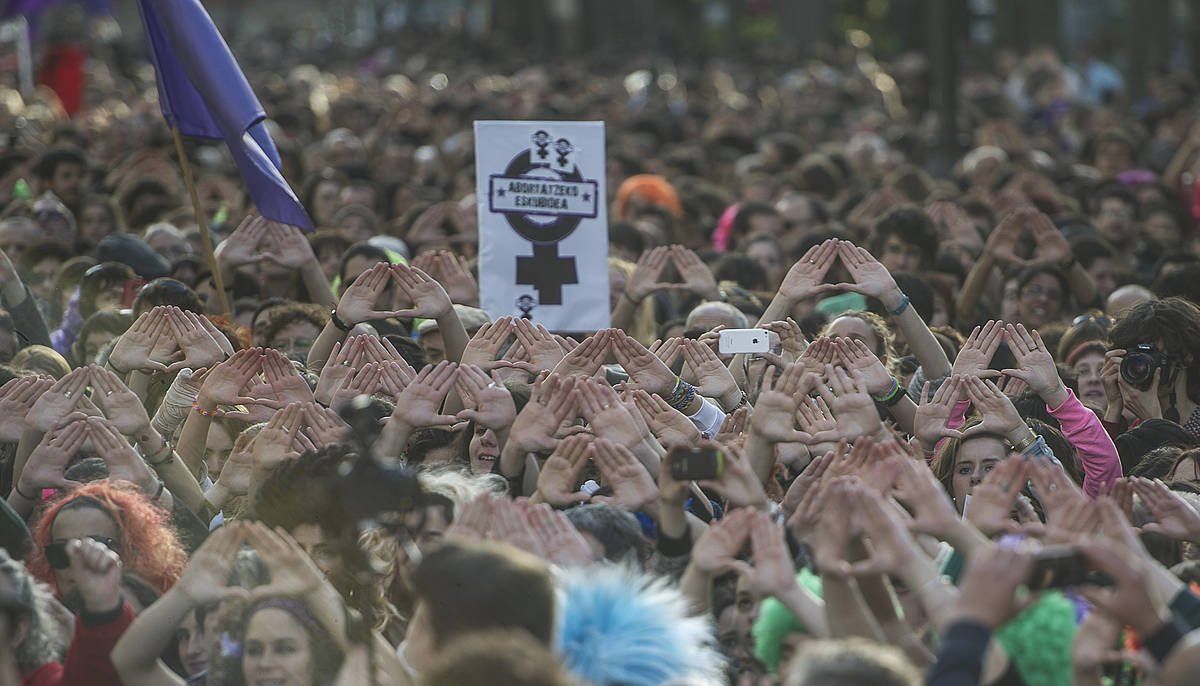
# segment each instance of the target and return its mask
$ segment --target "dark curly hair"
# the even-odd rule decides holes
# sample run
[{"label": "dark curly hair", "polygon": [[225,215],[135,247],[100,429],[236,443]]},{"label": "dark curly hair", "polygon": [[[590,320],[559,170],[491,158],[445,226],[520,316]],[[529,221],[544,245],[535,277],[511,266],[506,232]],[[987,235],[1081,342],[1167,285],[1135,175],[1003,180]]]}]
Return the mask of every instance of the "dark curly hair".
[{"label": "dark curly hair", "polygon": [[1200,349],[1200,307],[1182,298],[1172,297],[1142,303],[1131,309],[1113,327],[1109,334],[1110,345],[1115,349],[1129,349],[1137,344],[1149,343],[1160,347],[1176,368],[1185,372],[1186,394],[1193,402],[1200,402],[1200,362],[1197,358],[1197,353]]}]

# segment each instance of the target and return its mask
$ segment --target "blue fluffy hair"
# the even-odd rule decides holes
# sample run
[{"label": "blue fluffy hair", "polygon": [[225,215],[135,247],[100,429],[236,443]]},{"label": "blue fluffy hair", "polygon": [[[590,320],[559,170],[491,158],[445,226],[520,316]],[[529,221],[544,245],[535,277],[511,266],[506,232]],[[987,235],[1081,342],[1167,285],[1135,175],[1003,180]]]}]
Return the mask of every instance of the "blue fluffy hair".
[{"label": "blue fluffy hair", "polygon": [[561,574],[562,604],[558,648],[564,663],[576,678],[596,686],[626,686],[723,685],[722,660],[716,648],[711,623],[703,617],[689,616],[687,603],[679,591],[662,578],[653,578],[627,566],[600,565],[566,571]]}]

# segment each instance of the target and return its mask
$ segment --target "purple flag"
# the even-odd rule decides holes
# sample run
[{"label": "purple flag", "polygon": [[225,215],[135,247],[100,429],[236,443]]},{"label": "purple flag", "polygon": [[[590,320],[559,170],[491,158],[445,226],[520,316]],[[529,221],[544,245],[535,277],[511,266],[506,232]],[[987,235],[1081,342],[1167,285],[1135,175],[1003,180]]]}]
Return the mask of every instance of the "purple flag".
[{"label": "purple flag", "polygon": [[169,126],[177,126],[183,135],[225,141],[257,207],[265,218],[309,230],[313,228],[311,220],[282,174],[278,153],[264,125],[266,114],[246,79],[229,47],[198,0],[138,0],[156,70],[160,106]]}]

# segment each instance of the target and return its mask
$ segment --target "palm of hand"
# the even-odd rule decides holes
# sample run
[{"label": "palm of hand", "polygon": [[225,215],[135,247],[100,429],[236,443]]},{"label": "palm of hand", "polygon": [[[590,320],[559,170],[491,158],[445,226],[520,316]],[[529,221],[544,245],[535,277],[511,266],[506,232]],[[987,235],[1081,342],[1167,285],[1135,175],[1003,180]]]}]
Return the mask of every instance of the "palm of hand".
[{"label": "palm of hand", "polygon": [[304,379],[298,375],[291,374],[279,379],[272,380],[269,385],[271,391],[275,398],[283,403],[302,402],[309,402],[313,400],[313,393]]},{"label": "palm of hand", "polygon": [[224,357],[224,352],[219,345],[210,335],[203,331],[195,331],[186,335],[182,340],[178,341],[179,348],[183,350],[187,365],[193,369],[206,368],[221,362]]},{"label": "palm of hand", "polygon": [[892,377],[888,372],[886,367],[876,358],[856,358],[849,364],[849,369],[860,371],[863,376],[863,381],[869,392],[879,394],[886,392],[892,385]]},{"label": "palm of hand", "polygon": [[895,281],[888,270],[880,262],[868,262],[856,267],[853,271],[852,276],[861,289],[864,295],[879,298],[896,287]]},{"label": "palm of hand", "polygon": [[505,388],[499,387],[481,389],[476,392],[475,399],[478,407],[477,412],[477,424],[498,431],[511,425],[516,415],[516,409],[510,393]]},{"label": "palm of hand", "polygon": [[197,551],[184,571],[177,585],[195,602],[204,603],[214,601],[220,598],[220,590],[228,586],[232,565],[230,561],[208,551]]},{"label": "palm of hand", "polygon": [[812,264],[805,262],[798,262],[788,272],[779,289],[781,293],[789,297],[796,298],[805,297],[821,285],[824,275],[817,273]]},{"label": "palm of hand", "polygon": [[566,506],[573,501],[568,497],[574,490],[576,477],[568,460],[560,456],[552,456],[545,463],[538,479],[538,490],[549,504],[556,507]]},{"label": "palm of hand", "polygon": [[230,454],[229,458],[223,466],[218,480],[232,495],[246,495],[249,491],[254,463],[249,454],[241,451],[235,451]]},{"label": "palm of hand", "polygon": [[736,381],[728,369],[718,361],[708,360],[693,371],[699,383],[697,389],[703,396],[719,398],[736,386]]},{"label": "palm of hand", "polygon": [[830,408],[841,436],[848,439],[873,434],[878,428],[880,422],[878,412],[871,397],[865,393],[852,393],[835,398]]},{"label": "palm of hand", "polygon": [[797,410],[797,404],[795,399],[787,394],[779,391],[772,390],[760,393],[751,418],[751,426],[753,430],[767,440],[774,442],[784,442],[789,441],[794,427],[794,416]]},{"label": "palm of hand", "polygon": [[149,424],[149,418],[137,395],[130,390],[119,390],[110,395],[99,396],[101,406],[110,422],[123,434],[130,435]]},{"label": "palm of hand", "polygon": [[642,437],[635,421],[628,411],[618,403],[595,414],[591,419],[590,423],[598,435],[607,438],[615,443],[631,448],[639,443]]},{"label": "palm of hand", "polygon": [[557,342],[552,339],[539,339],[531,348],[525,347],[531,362],[537,370],[552,370],[564,359],[564,352]]},{"label": "palm of hand", "polygon": [[19,441],[26,427],[26,419],[29,408],[20,402],[6,397],[0,399],[0,441],[9,442],[15,442]]},{"label": "palm of hand", "polygon": [[1032,390],[1039,393],[1057,387],[1059,378],[1053,358],[1048,352],[1040,350],[1034,350],[1019,360],[1022,369],[1030,372],[1028,383]]},{"label": "palm of hand", "polygon": [[437,391],[425,385],[414,383],[408,386],[397,400],[394,416],[403,417],[408,425],[414,427],[421,427],[434,425],[434,417],[438,414],[443,398]]},{"label": "palm of hand", "polygon": [[941,404],[927,403],[917,407],[914,419],[915,431],[915,437],[925,446],[936,444],[941,437],[940,430],[945,426],[951,415],[951,408]]},{"label": "palm of hand", "polygon": [[989,535],[1011,528],[1011,503],[1005,502],[1006,498],[1003,490],[997,486],[986,483],[982,483],[975,486],[971,495],[970,506],[967,512],[967,520],[982,532]]},{"label": "palm of hand", "polygon": [[964,347],[954,361],[952,369],[952,375],[973,376],[979,376],[986,368],[990,361],[983,350],[975,347]]},{"label": "palm of hand", "polygon": [[71,412],[78,403],[79,397],[71,398],[60,392],[47,391],[40,396],[26,415],[27,421],[34,427],[43,431],[48,431],[54,423]]},{"label": "palm of hand", "polygon": [[649,417],[648,422],[659,441],[665,446],[675,446],[692,445],[702,437],[699,431],[690,421],[676,412],[672,411],[658,413]]},{"label": "palm of hand", "polygon": [[737,552],[735,547],[740,548],[742,541],[731,531],[724,531],[715,532],[711,530],[698,540],[692,549],[692,561],[698,570],[710,574],[724,571]]},{"label": "palm of hand", "polygon": [[639,463],[629,463],[622,466],[609,475],[613,492],[613,504],[626,510],[635,511],[656,498],[658,494],[657,488],[647,472]]},{"label": "palm of hand", "polygon": [[520,445],[535,451],[552,450],[556,444],[555,436],[559,428],[559,423],[545,406],[530,402],[518,415],[512,426],[511,436],[516,439]]},{"label": "palm of hand", "polygon": [[117,342],[110,354],[109,359],[111,365],[118,369],[129,370],[141,368],[144,362],[152,358],[151,352],[154,347],[155,341],[154,337],[138,332],[127,332],[118,338]]},{"label": "palm of hand", "polygon": [[251,456],[256,469],[265,470],[270,469],[287,459],[291,450],[290,438],[288,434],[281,430],[269,426],[263,428],[255,438],[251,452]]}]

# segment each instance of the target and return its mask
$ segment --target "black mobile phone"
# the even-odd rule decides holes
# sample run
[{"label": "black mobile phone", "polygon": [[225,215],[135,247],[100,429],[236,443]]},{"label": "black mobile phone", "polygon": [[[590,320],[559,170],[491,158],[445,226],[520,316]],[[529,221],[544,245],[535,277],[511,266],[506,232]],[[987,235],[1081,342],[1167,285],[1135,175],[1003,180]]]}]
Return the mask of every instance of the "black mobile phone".
[{"label": "black mobile phone", "polygon": [[718,479],[723,469],[723,454],[714,447],[701,447],[699,448],[674,448],[669,454],[672,478],[679,481]]},{"label": "black mobile phone", "polygon": [[1111,586],[1114,582],[1106,573],[1089,568],[1086,561],[1079,552],[1070,546],[1051,546],[1042,549],[1035,556],[1035,564],[1026,582],[1026,587],[1031,591],[1037,591],[1075,587],[1083,585],[1100,586]]}]

